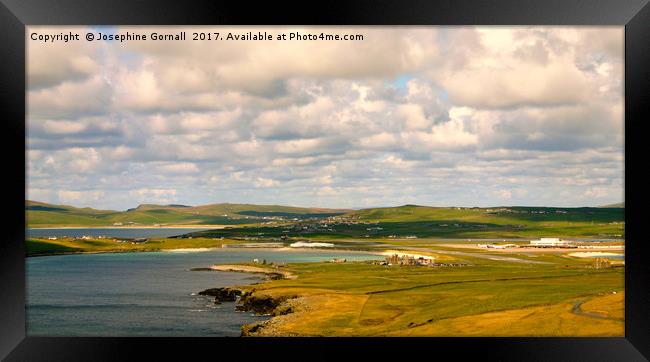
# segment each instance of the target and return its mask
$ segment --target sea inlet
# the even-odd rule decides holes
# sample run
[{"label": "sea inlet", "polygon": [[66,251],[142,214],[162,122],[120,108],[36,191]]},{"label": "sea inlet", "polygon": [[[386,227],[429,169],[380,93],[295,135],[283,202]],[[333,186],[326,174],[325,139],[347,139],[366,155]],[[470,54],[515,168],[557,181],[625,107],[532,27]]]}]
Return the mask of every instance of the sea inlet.
[{"label": "sea inlet", "polygon": [[231,264],[250,261],[256,259],[279,263],[326,261],[335,258],[345,258],[350,261],[378,259],[382,256],[359,252],[335,250],[214,249],[200,252],[177,251],[59,255],[26,258],[27,293],[27,335],[32,336],[240,336],[241,325],[269,318],[253,315],[249,312],[236,312],[234,302],[213,303],[213,297],[196,295],[200,291],[210,288],[250,284],[260,282],[260,276],[243,273],[212,271],[193,271],[189,269],[206,267],[216,264]]}]

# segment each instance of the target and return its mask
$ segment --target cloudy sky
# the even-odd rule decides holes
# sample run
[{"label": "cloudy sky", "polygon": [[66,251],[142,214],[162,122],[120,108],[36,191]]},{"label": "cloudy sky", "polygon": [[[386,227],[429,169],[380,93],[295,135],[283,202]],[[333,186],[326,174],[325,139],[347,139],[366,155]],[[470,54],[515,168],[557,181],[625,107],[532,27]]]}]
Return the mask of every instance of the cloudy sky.
[{"label": "cloudy sky", "polygon": [[229,28],[57,28],[29,27],[27,32],[51,33],[99,31],[106,33],[204,31],[244,33],[248,31],[363,34],[363,41],[191,41],[172,41],[44,43],[28,40],[27,195],[30,200],[122,210],[143,203],[178,203],[194,205],[223,202],[354,208],[412,203],[436,206],[494,206],[498,205],[593,206],[623,201],[623,27],[475,27]]}]

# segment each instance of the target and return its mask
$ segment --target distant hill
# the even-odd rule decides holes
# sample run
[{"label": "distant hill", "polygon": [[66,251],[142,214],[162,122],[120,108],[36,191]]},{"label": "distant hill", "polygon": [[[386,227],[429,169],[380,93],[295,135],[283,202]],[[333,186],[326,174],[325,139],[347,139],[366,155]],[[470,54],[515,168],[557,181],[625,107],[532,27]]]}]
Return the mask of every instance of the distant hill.
[{"label": "distant hill", "polygon": [[125,211],[103,210],[88,208],[78,208],[66,205],[55,205],[27,200],[25,208],[28,227],[64,226],[97,226],[128,225],[178,224],[199,225],[217,224],[222,225],[255,223],[270,217],[295,218],[317,218],[344,214],[350,210],[314,208],[305,208],[275,205],[231,204],[227,203],[197,206],[143,204]]},{"label": "distant hill", "polygon": [[216,230],[200,234],[212,237],[254,236],[261,235],[280,237],[286,228],[265,224],[268,220],[302,221],[336,217],[326,223],[339,226],[313,226],[320,223],[307,222],[295,227],[298,236],[339,237],[364,237],[371,234],[378,237],[413,235],[419,237],[460,237],[464,238],[483,237],[539,237],[543,236],[568,237],[624,237],[624,227],[625,217],[623,208],[584,207],[578,208],[534,207],[491,207],[487,208],[471,207],[435,207],[412,205],[355,210],[341,209],[307,208],[277,205],[232,204],[228,203],[194,206],[144,204],[126,211],[100,210],[27,201],[25,207],[28,227],[61,227],[65,226],[92,227],[119,225],[125,226],[180,225],[238,225],[247,227]]},{"label": "distant hill", "polygon": [[524,224],[541,221],[592,222],[617,222],[624,221],[624,215],[622,210],[615,210],[604,208],[592,208],[588,207],[572,208],[540,207],[490,207],[486,208],[472,207],[435,207],[412,205],[405,205],[397,207],[373,208],[353,211],[347,214],[362,220],[370,221],[393,222],[440,220],[470,222],[479,222],[495,224]]},{"label": "distant hill", "polygon": [[623,202],[619,202],[621,203],[617,203],[605,205],[599,206],[601,208],[625,208],[625,203]]},{"label": "distant hill", "polygon": [[387,207],[352,210],[342,215],[334,217],[324,223],[307,222],[289,226],[278,227],[263,225],[205,231],[191,234],[198,237],[258,238],[260,234],[268,238],[279,238],[284,235],[292,237],[329,239],[360,238],[463,238],[467,239],[482,238],[531,238],[550,237],[623,238],[625,233],[624,226],[624,208],[596,208],[592,207],[572,208],[538,207],[492,207],[488,208],[444,207],[433,207],[413,205],[405,205],[396,207]]}]

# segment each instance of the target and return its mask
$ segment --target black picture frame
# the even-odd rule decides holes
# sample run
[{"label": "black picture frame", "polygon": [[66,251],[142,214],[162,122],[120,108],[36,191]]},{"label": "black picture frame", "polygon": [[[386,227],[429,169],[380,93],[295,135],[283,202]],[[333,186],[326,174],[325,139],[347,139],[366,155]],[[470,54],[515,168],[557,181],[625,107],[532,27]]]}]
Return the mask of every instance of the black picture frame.
[{"label": "black picture frame", "polygon": [[[242,1],[166,1],[0,0],[0,108],[2,116],[5,193],[4,236],[0,246],[0,357],[10,361],[39,360],[86,361],[139,359],[143,356],[216,359],[234,352],[236,358],[287,357],[297,351],[312,359],[339,359],[349,348],[365,355],[364,359],[384,358],[391,354],[433,359],[447,355],[456,360],[471,357],[491,360],[562,361],[634,361],[650,359],[650,326],[648,314],[650,303],[650,268],[645,260],[650,256],[642,232],[646,190],[642,176],[644,147],[642,127],[650,104],[650,40],[650,7],[647,0],[525,0],[389,1],[385,0],[301,2],[293,1],[251,3]],[[25,26],[30,25],[285,25],[289,24],[330,25],[625,25],[625,205],[626,209],[625,338],[261,338],[50,338],[25,336],[25,153]]]}]

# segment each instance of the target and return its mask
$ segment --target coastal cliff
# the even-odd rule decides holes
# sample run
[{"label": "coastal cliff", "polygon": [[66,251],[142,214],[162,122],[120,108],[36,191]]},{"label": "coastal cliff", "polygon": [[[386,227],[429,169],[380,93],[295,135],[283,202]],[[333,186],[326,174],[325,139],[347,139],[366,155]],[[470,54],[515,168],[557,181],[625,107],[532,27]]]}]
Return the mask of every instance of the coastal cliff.
[{"label": "coastal cliff", "polygon": [[[236,302],[235,307],[235,311],[246,312],[252,312],[258,315],[272,316],[273,317],[283,316],[294,312],[299,303],[297,303],[298,295],[285,295],[275,296],[267,294],[256,293],[255,288],[245,287],[223,287],[221,288],[212,288],[204,290],[198,293],[200,295],[215,297],[214,304],[220,304],[223,302]],[[209,268],[197,268],[192,270],[212,270],[234,272],[256,273],[263,274],[269,279],[296,279],[295,275],[287,271],[275,269],[264,268],[241,265],[215,265]],[[272,325],[271,320],[248,324],[243,325],[241,336],[259,335],[263,328],[266,333],[269,325]]]},{"label": "coastal cliff", "polygon": [[245,311],[252,311],[258,314],[273,316],[270,320],[243,325],[241,331],[241,336],[275,335],[273,327],[278,317],[294,313],[300,304],[298,296],[294,295],[275,296],[263,295],[255,295],[252,293],[245,293],[242,297],[236,307],[236,310]]},{"label": "coastal cliff", "polygon": [[237,297],[242,295],[242,291],[240,289],[232,288],[224,287],[226,288],[213,288],[207,289],[198,293],[199,295],[210,296],[215,296],[214,304],[219,304],[225,301],[229,301],[233,302],[236,301]]},{"label": "coastal cliff", "polygon": [[[297,305],[294,300],[299,296],[293,295],[272,296],[265,294],[256,295],[254,290],[248,291],[235,287],[225,287],[221,288],[213,288],[207,289],[198,293],[199,295],[208,296],[215,296],[214,303],[219,305],[223,302],[237,302],[235,306],[235,311],[246,312],[252,312],[258,315],[265,315],[275,317],[289,314],[294,312]],[[246,336],[257,335],[264,327],[269,325],[269,320],[266,321],[243,325],[241,335]]]}]

